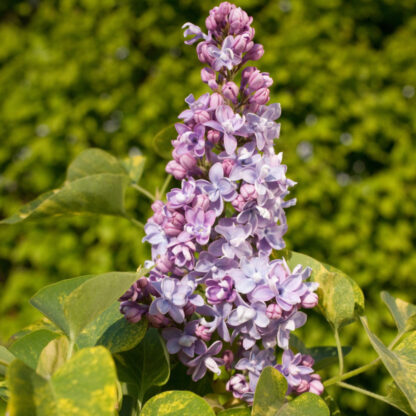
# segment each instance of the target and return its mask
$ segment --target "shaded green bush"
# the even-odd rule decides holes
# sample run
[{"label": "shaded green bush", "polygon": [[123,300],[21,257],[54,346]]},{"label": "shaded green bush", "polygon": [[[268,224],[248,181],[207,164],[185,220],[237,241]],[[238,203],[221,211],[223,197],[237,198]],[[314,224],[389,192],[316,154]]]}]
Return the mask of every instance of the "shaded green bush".
[{"label": "shaded green bush", "polygon": [[[237,3],[254,15],[257,40],[266,46],[261,69],[273,74],[272,100],[282,103],[282,132],[279,146],[283,150],[290,177],[299,183],[294,192],[299,204],[288,213],[289,230],[286,240],[290,247],[337,266],[355,278],[363,288],[373,312],[373,327],[388,340],[393,324],[387,314],[374,313],[380,304],[378,292],[383,288],[412,301],[405,289],[414,280],[413,271],[416,267],[415,239],[416,209],[416,171],[414,163],[416,123],[415,103],[416,71],[416,3],[411,0],[394,1],[384,0],[318,0],[288,1],[246,0]],[[0,5],[0,173],[0,218],[11,215],[22,205],[43,192],[62,183],[68,163],[85,148],[93,146],[107,150],[120,157],[141,152],[148,158],[145,185],[152,189],[159,185],[163,175],[165,149],[155,149],[153,138],[158,131],[175,121],[188,91],[203,93],[195,63],[194,50],[183,45],[180,26],[187,21],[200,22],[216,1],[154,0],[45,0],[32,2],[6,1]],[[148,256],[148,248],[140,244],[141,234],[124,219],[91,217],[18,226],[1,228],[0,261],[0,340],[4,343],[13,332],[37,318],[26,300],[39,288],[50,282],[78,275],[116,270],[133,270]],[[322,336],[320,317],[315,316],[307,327],[312,342]],[[361,397],[359,402],[343,403],[361,414],[367,400]],[[147,217],[149,205],[143,204],[138,209],[143,220]],[[369,345],[365,339],[355,339],[351,337],[351,344]],[[348,358],[360,364],[365,357],[352,356]],[[367,414],[381,414],[375,405]],[[129,195],[131,206],[135,206],[134,195]]]}]

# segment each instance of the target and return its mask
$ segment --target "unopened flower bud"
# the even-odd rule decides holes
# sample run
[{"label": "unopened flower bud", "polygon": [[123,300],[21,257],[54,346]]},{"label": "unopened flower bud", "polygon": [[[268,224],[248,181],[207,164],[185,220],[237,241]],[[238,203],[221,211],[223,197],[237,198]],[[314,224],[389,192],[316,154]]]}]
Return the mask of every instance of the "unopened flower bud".
[{"label": "unopened flower bud", "polygon": [[179,157],[179,161],[180,165],[184,167],[187,171],[189,171],[196,167],[197,163],[196,158],[190,153],[185,153]]},{"label": "unopened flower bud", "polygon": [[213,93],[210,97],[210,104],[209,104],[211,109],[215,109],[220,106],[224,104],[224,100],[221,94],[217,93]]},{"label": "unopened flower bud", "polygon": [[208,328],[201,324],[197,326],[195,330],[195,335],[203,340],[207,342],[211,339],[211,333],[210,333]]},{"label": "unopened flower bud", "polygon": [[256,71],[258,71],[258,69],[257,68],[253,66],[248,66],[250,67],[246,67],[242,72],[241,77],[241,89],[242,89],[246,86],[251,75]]},{"label": "unopened flower bud", "polygon": [[196,50],[197,52],[198,59],[203,63],[207,63],[211,64],[212,58],[209,52],[210,45],[206,42],[200,42],[197,46]]},{"label": "unopened flower bud", "polygon": [[250,389],[249,384],[244,375],[240,374],[235,374],[237,375],[232,376],[226,385],[226,390],[231,392],[232,393],[234,397],[241,399],[243,397],[244,393],[247,393]]},{"label": "unopened flower bud", "polygon": [[317,374],[311,374],[311,379],[312,379],[309,384],[309,392],[313,393],[317,395],[321,395],[323,393],[324,389],[324,387],[321,381],[321,377]]},{"label": "unopened flower bud", "polygon": [[147,313],[147,319],[150,325],[155,328],[161,328],[169,326],[171,322],[170,319],[163,315],[159,313],[155,314],[151,314]]},{"label": "unopened flower bud", "polygon": [[307,380],[303,379],[302,379],[299,385],[295,387],[295,389],[296,393],[300,394],[305,392],[309,390],[310,386]]},{"label": "unopened flower bud", "polygon": [[156,266],[159,271],[165,274],[170,273],[173,266],[173,263],[169,260],[167,255],[165,254],[156,259]]},{"label": "unopened flower bud", "polygon": [[266,313],[267,317],[270,319],[280,319],[282,315],[282,311],[281,307],[277,304],[270,304],[267,306]]},{"label": "unopened flower bud", "polygon": [[192,203],[192,207],[195,209],[201,208],[203,211],[207,211],[210,205],[210,201],[208,196],[205,194],[198,194],[194,199]]},{"label": "unopened flower bud", "polygon": [[137,302],[129,301],[125,301],[120,304],[120,311],[125,317],[128,321],[132,323],[136,323],[140,321],[142,318],[143,314],[147,312],[148,306],[146,305],[142,305],[135,303]]},{"label": "unopened flower bud", "polygon": [[190,316],[195,312],[196,308],[196,306],[192,304],[192,303],[188,301],[188,303],[184,306],[183,311],[184,309],[185,316],[189,317]]},{"label": "unopened flower bud", "polygon": [[228,177],[230,175],[231,171],[235,165],[236,162],[232,159],[227,158],[222,161],[222,165],[224,173],[225,176]]},{"label": "unopened flower bud", "polygon": [[[254,45],[247,53],[244,57],[242,62],[246,62],[250,60],[256,61],[260,59],[264,54],[264,49],[262,45],[260,44],[254,44]],[[198,47],[200,45],[199,43]]]},{"label": "unopened flower bud", "polygon": [[316,293],[312,292],[308,292],[303,296],[301,298],[301,304],[303,308],[314,308],[318,303],[318,296]]},{"label": "unopened flower bud", "polygon": [[221,135],[221,134],[219,131],[215,130],[209,130],[207,133],[207,140],[211,143],[215,145],[216,144],[220,141]]},{"label": "unopened flower bud", "polygon": [[268,88],[261,88],[255,92],[254,95],[250,98],[250,102],[254,102],[257,104],[262,105],[266,104],[269,100],[270,96],[270,92]]},{"label": "unopened flower bud", "polygon": [[246,203],[246,200],[239,194],[238,194],[231,203],[232,205],[236,210],[236,211],[241,212],[243,209]]},{"label": "unopened flower bud", "polygon": [[194,119],[197,124],[202,124],[210,120],[211,118],[209,114],[206,110],[196,110],[194,113]]},{"label": "unopened flower bud", "polygon": [[225,365],[226,370],[230,371],[232,367],[232,364],[234,360],[234,355],[232,351],[230,350],[225,350],[223,354],[222,358],[224,362],[224,367]]},{"label": "unopened flower bud", "polygon": [[236,36],[232,45],[232,49],[236,54],[240,55],[246,50],[247,46],[248,43],[251,42],[248,34],[244,33],[244,34]]},{"label": "unopened flower bud", "polygon": [[240,187],[240,193],[243,198],[247,201],[253,200],[257,198],[257,192],[255,186],[251,184],[245,183]]},{"label": "unopened flower bud", "polygon": [[308,367],[312,367],[314,363],[314,359],[309,355],[303,355],[301,365]]},{"label": "unopened flower bud", "polygon": [[180,180],[186,177],[187,171],[187,170],[182,167],[179,163],[174,160],[168,162],[165,169],[167,173],[171,174],[176,178],[174,179]]},{"label": "unopened flower bud", "polygon": [[212,68],[206,67],[204,67],[201,71],[201,78],[204,83],[208,83],[208,81],[217,79],[216,78],[216,74],[215,72]]},{"label": "unopened flower bud", "polygon": [[214,32],[217,28],[217,23],[213,15],[211,14],[206,18],[205,22],[206,26],[209,31]]},{"label": "unopened flower bud", "polygon": [[251,22],[252,18],[249,17],[246,12],[239,7],[234,9],[229,13],[228,21],[230,28],[229,33],[232,34],[237,34],[244,30]]},{"label": "unopened flower bud", "polygon": [[256,91],[264,86],[264,80],[263,76],[259,70],[258,69],[254,71],[253,71],[250,76],[247,83],[247,87],[248,87],[250,92]]},{"label": "unopened flower bud", "polygon": [[230,99],[233,103],[237,103],[237,99],[239,91],[238,87],[235,83],[230,81],[225,84],[222,88],[222,92],[225,98]]}]

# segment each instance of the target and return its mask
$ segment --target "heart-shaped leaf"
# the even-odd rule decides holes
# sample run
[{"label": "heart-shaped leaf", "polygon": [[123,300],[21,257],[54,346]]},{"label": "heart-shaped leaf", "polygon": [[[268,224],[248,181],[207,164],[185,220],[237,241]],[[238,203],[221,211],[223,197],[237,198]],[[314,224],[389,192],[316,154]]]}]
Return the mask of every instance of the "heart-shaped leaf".
[{"label": "heart-shaped leaf", "polygon": [[416,329],[416,305],[411,304],[404,301],[400,299],[392,297],[388,292],[383,291],[381,294],[382,299],[388,307],[395,321],[398,328],[399,332],[403,332],[410,331]]},{"label": "heart-shaped leaf", "polygon": [[133,160],[129,163],[119,161],[111,155],[99,149],[87,149],[72,162],[68,168],[66,180],[61,188],[46,192],[33,201],[27,204],[16,214],[0,222],[0,224],[12,224],[27,220],[35,220],[47,217],[53,217],[66,215],[97,214],[112,215],[125,217],[124,197],[126,188],[129,183],[140,177],[143,162],[143,158]]},{"label": "heart-shaped leaf", "polygon": [[288,262],[289,266],[293,269],[296,265],[300,264],[304,267],[308,266],[312,268],[312,274],[311,279],[319,284],[318,294],[319,298],[319,308],[328,321],[337,329],[354,321],[357,315],[363,313],[364,307],[364,297],[361,290],[355,282],[343,273],[308,256],[295,252],[291,252]]},{"label": "heart-shaped leaf", "polygon": [[38,361],[42,351],[50,342],[59,336],[59,334],[45,329],[41,329],[30,333],[20,338],[16,341],[10,346],[10,350],[14,355],[28,366],[35,370],[37,367]]},{"label": "heart-shaped leaf", "polygon": [[64,365],[67,359],[69,346],[69,342],[67,336],[62,336],[49,342],[46,346],[42,351],[40,355],[37,363],[36,372],[43,377],[48,378],[54,374],[58,369]]},{"label": "heart-shaped leaf", "polygon": [[149,329],[140,344],[132,350],[115,355],[119,380],[135,387],[131,390],[138,393],[136,399],[142,403],[147,391],[154,386],[162,386],[168,381],[170,373],[170,366],[169,357],[164,342],[156,329]]},{"label": "heart-shaped leaf", "polygon": [[7,374],[7,382],[10,389],[10,398],[7,409],[9,416],[33,415],[44,416],[89,416],[93,415],[108,416],[114,416],[117,397],[116,384],[116,373],[111,354],[102,346],[80,350],[49,379],[43,377],[19,360],[12,361]]},{"label": "heart-shaped leaf", "polygon": [[202,398],[191,392],[185,391],[167,391],[152,397],[144,406],[140,415],[145,416],[215,416],[214,412],[206,401]]},{"label": "heart-shaped leaf", "polygon": [[369,338],[371,343],[389,372],[398,386],[406,397],[412,410],[416,412],[416,332],[414,332],[400,342],[394,351],[389,350],[379,339],[376,335],[371,332],[368,326],[366,319],[362,316],[361,321]]}]

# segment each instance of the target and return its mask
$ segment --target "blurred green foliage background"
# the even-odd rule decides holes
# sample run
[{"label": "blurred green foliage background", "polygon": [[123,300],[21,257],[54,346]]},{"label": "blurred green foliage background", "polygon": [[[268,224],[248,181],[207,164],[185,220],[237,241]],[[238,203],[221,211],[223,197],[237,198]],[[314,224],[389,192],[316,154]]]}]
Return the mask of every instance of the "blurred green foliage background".
[{"label": "blurred green foliage background", "polygon": [[[288,211],[288,246],[337,267],[351,275],[365,291],[371,327],[387,342],[394,324],[379,300],[380,289],[415,302],[416,238],[416,2],[412,0],[243,0],[235,2],[253,16],[257,41],[264,44],[266,52],[258,67],[273,76],[272,101],[283,104],[282,127],[278,148],[284,151],[289,177],[299,182],[294,191],[299,203]],[[195,48],[183,45],[181,25],[189,20],[202,26],[209,9],[218,3],[212,1],[166,0],[3,0],[0,5],[0,218],[8,216],[41,193],[62,184],[67,164],[86,147],[99,147],[120,157],[140,152],[148,158],[143,185],[152,190],[163,182],[166,149],[154,149],[154,134],[175,121],[189,92],[200,95],[208,90],[201,82]],[[10,335],[39,317],[27,301],[41,286],[64,278],[113,270],[133,270],[148,257],[148,248],[141,245],[141,233],[124,219],[87,217],[0,227],[0,342],[5,343]],[[345,391],[340,405],[348,415],[394,415],[394,410]],[[344,333],[346,342],[358,347],[346,360],[353,365],[367,362],[373,356],[362,330],[356,324]],[[333,342],[320,317],[313,315],[304,333],[307,346]],[[143,222],[149,214],[148,201],[129,194],[129,206]],[[386,382],[377,371],[359,379],[362,383],[382,390]]]}]

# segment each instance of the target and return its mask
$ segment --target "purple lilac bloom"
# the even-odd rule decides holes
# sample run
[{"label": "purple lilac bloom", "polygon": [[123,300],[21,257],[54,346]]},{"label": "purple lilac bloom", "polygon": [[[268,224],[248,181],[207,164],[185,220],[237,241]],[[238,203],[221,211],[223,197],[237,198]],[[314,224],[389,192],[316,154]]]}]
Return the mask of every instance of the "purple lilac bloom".
[{"label": "purple lilac bloom", "polygon": [[[321,395],[323,388],[319,375],[313,373],[311,357],[292,353],[289,348],[290,334],[305,323],[307,316],[300,309],[315,307],[318,301],[316,283],[307,281],[312,270],[298,265],[291,271],[284,259],[276,259],[276,251],[285,247],[284,236],[287,230],[286,209],[295,204],[296,199],[286,199],[295,183],[286,177],[286,167],[282,162],[282,153],[275,152],[274,141],[280,135],[280,124],[276,123],[281,111],[279,103],[265,105],[270,99],[270,87],[273,81],[268,74],[253,66],[240,69],[247,61],[260,59],[264,52],[263,46],[255,43],[251,17],[239,7],[225,1],[211,10],[205,23],[207,31],[189,23],[184,24],[186,45],[196,44],[197,56],[204,65],[200,78],[212,91],[196,98],[190,93],[185,100],[189,107],[178,115],[181,122],[174,125],[178,134],[172,141],[172,157],[165,170],[182,182],[181,187],[170,189],[163,203],[163,196],[152,204],[153,215],[146,222],[144,240],[152,245],[152,254],[149,274],[135,283],[120,299],[120,310],[131,323],[147,318],[149,325],[160,329],[169,353],[177,355],[180,362],[188,367],[194,381],[202,379],[209,370],[219,376],[225,367],[226,389],[236,398],[251,404],[261,371],[267,366],[275,366],[288,379],[288,393],[301,394],[307,391]],[[276,346],[284,350],[282,364],[276,365],[274,351]]]}]

